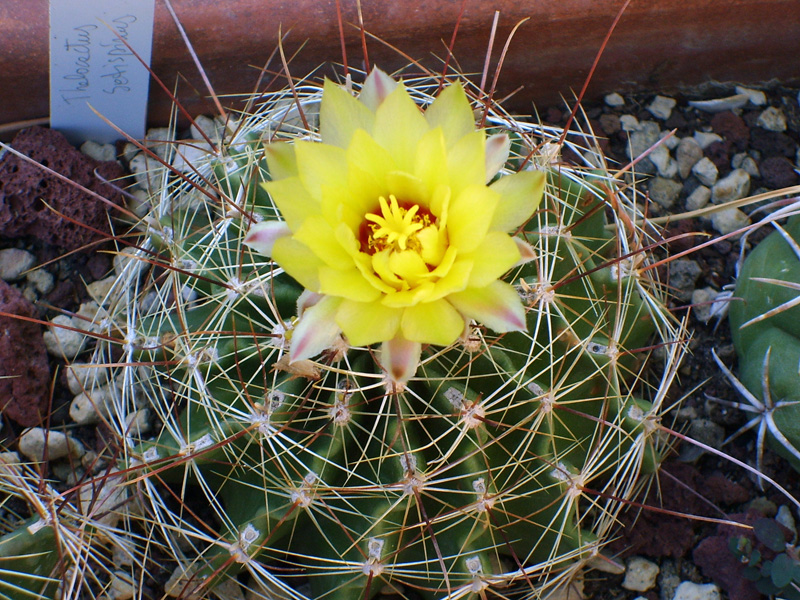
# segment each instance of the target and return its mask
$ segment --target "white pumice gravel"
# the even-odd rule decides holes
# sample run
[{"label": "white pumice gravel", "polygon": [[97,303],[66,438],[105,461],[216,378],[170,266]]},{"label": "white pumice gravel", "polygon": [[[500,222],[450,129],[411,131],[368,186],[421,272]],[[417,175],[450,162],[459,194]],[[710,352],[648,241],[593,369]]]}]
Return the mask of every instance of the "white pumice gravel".
[{"label": "white pumice gravel", "polygon": [[10,282],[16,281],[22,278],[26,272],[34,266],[36,262],[36,257],[31,253],[25,250],[16,248],[7,248],[0,251],[0,279]]},{"label": "white pumice gravel", "polygon": [[747,96],[749,103],[755,106],[762,106],[767,103],[766,94],[762,91],[740,86],[736,86],[735,91],[737,95],[742,94]]},{"label": "white pumice gravel", "polygon": [[732,233],[750,224],[750,219],[747,214],[737,208],[728,208],[719,211],[712,214],[710,219],[712,227],[717,231],[723,235]]},{"label": "white pumice gravel", "polygon": [[655,117],[662,120],[667,120],[671,115],[673,110],[677,103],[677,102],[674,98],[658,95],[655,96],[655,97],[647,107],[647,110]]},{"label": "white pumice gravel", "polygon": [[86,336],[78,331],[74,331],[75,325],[72,318],[66,315],[58,315],[51,320],[52,325],[49,328],[43,335],[44,344],[49,354],[53,356],[70,360],[74,359],[84,348],[86,341]]},{"label": "white pumice gravel", "polygon": [[625,102],[624,98],[618,93],[614,92],[605,96],[604,101],[607,106],[614,108],[618,108],[624,106]]},{"label": "white pumice gravel", "polygon": [[90,140],[85,142],[81,145],[80,150],[82,153],[92,158],[101,162],[114,161],[117,159],[115,145],[110,143],[106,144],[101,144]]},{"label": "white pumice gravel", "polygon": [[688,211],[692,211],[700,209],[706,206],[710,202],[711,196],[711,189],[703,185],[700,185],[692,191],[686,199],[686,208]]},{"label": "white pumice gravel", "polygon": [[634,556],[628,562],[622,587],[628,590],[640,592],[644,592],[651,589],[655,586],[657,577],[660,571],[658,565],[642,557]]},{"label": "white pumice gravel", "polygon": [[783,132],[787,130],[787,122],[786,117],[782,109],[774,107],[768,107],[762,112],[761,112],[756,121],[756,125],[773,132]]},{"label": "white pumice gravel", "polygon": [[717,181],[712,188],[712,203],[719,204],[725,203],[746,197],[750,191],[750,175],[744,169],[735,169],[725,177]]},{"label": "white pumice gravel", "polygon": [[721,136],[717,134],[712,132],[697,131],[692,135],[702,150],[704,150],[713,143],[718,142],[722,142],[723,140]]},{"label": "white pumice gravel", "polygon": [[39,462],[55,460],[69,456],[79,459],[85,451],[81,443],[64,433],[57,431],[48,431],[38,426],[24,431],[20,437],[18,447],[20,453],[32,461]]},{"label": "white pumice gravel", "polygon": [[707,157],[704,157],[692,166],[692,172],[704,186],[712,186],[716,183],[718,176],[718,170],[716,165]]},{"label": "white pumice gravel", "polygon": [[41,295],[46,295],[54,289],[55,283],[54,276],[48,271],[42,268],[27,272],[26,279],[36,292]]},{"label": "white pumice gravel", "polygon": [[749,101],[749,94],[740,93],[728,97],[697,101],[689,101],[688,104],[698,110],[709,113],[715,113],[735,110],[744,107]]},{"label": "white pumice gravel", "polygon": [[698,584],[688,581],[683,581],[677,588],[672,600],[721,600],[721,593],[719,588],[713,584]]}]

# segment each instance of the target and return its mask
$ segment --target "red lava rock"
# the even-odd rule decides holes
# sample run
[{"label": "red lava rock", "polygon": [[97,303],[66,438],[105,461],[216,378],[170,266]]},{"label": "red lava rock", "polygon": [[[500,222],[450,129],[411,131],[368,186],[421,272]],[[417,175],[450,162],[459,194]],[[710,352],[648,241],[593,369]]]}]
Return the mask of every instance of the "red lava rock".
[{"label": "red lava rock", "polygon": [[[7,152],[0,161],[0,233],[7,238],[32,236],[44,242],[69,250],[79,249],[109,233],[108,206],[102,201],[47,173],[41,168]],[[124,176],[123,168],[114,161],[101,163],[79,152],[57,131],[35,127],[21,131],[11,144],[14,149],[117,204],[121,204],[123,196],[111,186],[102,182],[94,173],[109,181]]]},{"label": "red lava rock", "polygon": [[[35,426],[43,422],[48,408],[50,375],[48,360],[40,325],[12,317],[0,316],[0,412],[8,418],[25,427]],[[32,304],[17,290],[4,281],[0,280],[0,312],[27,317],[37,317],[36,312]]]},{"label": "red lava rock", "polygon": [[739,116],[729,111],[715,114],[711,120],[711,126],[714,132],[733,144],[737,151],[741,151],[745,150],[749,143],[750,135],[750,131],[743,119]]},{"label": "red lava rock", "polygon": [[727,478],[721,473],[715,473],[708,477],[704,489],[707,498],[716,504],[724,504],[731,505],[745,503],[751,496],[751,491],[747,490],[744,486]]},{"label": "red lava rock", "polygon": [[[754,541],[752,530],[736,527],[732,525],[719,525],[717,535],[705,538],[695,549],[692,556],[692,560],[701,570],[704,576],[711,578],[726,591],[730,600],[757,600],[762,597],[753,583],[745,578],[742,573],[744,567],[729,548],[728,544],[730,537],[741,536],[747,537]],[[746,515],[740,514],[729,515],[729,519],[736,522],[752,525],[761,515],[751,512]]]},{"label": "red lava rock", "polygon": [[795,185],[798,180],[798,176],[795,172],[793,163],[785,157],[781,156],[774,156],[764,159],[759,166],[759,170],[764,183],[768,188],[778,189]]},{"label": "red lava rock", "polygon": [[796,145],[793,139],[789,136],[783,133],[770,131],[759,127],[753,127],[750,131],[750,143],[752,148],[761,152],[763,157],[778,156],[784,156],[793,158],[796,150]]}]

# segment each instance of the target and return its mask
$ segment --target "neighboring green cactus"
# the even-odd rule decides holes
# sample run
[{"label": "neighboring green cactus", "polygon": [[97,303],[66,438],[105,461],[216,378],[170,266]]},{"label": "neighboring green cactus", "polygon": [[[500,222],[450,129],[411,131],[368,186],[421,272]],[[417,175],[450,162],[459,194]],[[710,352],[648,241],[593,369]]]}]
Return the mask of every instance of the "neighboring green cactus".
[{"label": "neighboring green cactus", "polygon": [[[254,221],[275,221],[280,214],[260,183],[271,180],[267,158],[272,139],[306,137],[281,129],[287,108],[282,96],[238,129],[232,124],[221,147],[187,177],[169,177],[145,219],[145,240],[133,250],[109,297],[107,339],[99,341],[94,362],[108,365],[120,387],[109,422],[124,446],[122,465],[142,504],[139,522],[149,543],[172,555],[184,578],[171,583],[187,595],[212,587],[246,570],[238,580],[269,597],[350,599],[370,597],[387,588],[407,598],[463,598],[516,583],[530,590],[552,588],[567,581],[601,551],[621,509],[639,488],[640,476],[657,470],[663,445],[658,422],[665,390],[684,342],[647,265],[645,232],[634,225],[639,215],[606,174],[547,165],[545,195],[533,218],[516,234],[531,256],[504,277],[524,303],[526,322],[521,330],[495,335],[473,322],[452,346],[422,346],[419,362],[399,380],[386,372],[376,348],[351,346],[337,333],[317,360],[288,361],[298,313],[309,310],[315,301],[273,261],[253,253],[243,242]],[[643,366],[651,348],[665,346],[664,381],[648,391]],[[155,413],[159,433],[151,439],[131,430],[127,416],[143,405]],[[520,141],[523,157],[534,148],[529,139],[544,132],[490,115],[490,121]],[[298,99],[306,107],[319,103],[320,90]],[[197,188],[212,192],[198,201],[182,200]],[[410,90],[419,104],[427,104],[426,87]]]},{"label": "neighboring green cactus", "polygon": [[755,416],[746,427],[759,429],[759,463],[765,437],[776,451],[789,460],[800,471],[800,375],[797,368],[800,363],[800,245],[800,216],[793,216],[787,223],[761,241],[744,262],[739,274],[733,300],[730,306],[729,318],[734,342],[739,359],[739,379],[749,392],[746,404],[740,406]]}]

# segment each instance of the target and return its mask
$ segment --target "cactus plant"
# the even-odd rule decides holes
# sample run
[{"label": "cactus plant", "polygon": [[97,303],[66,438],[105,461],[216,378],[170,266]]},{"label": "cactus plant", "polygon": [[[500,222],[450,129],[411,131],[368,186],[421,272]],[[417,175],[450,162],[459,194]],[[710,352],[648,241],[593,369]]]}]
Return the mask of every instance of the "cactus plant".
[{"label": "cactus plant", "polygon": [[745,260],[738,276],[733,302],[730,306],[729,317],[734,343],[739,360],[739,378],[737,382],[726,368],[724,368],[747,400],[737,405],[753,416],[744,429],[758,428],[758,464],[760,468],[765,440],[780,454],[789,460],[796,469],[800,470],[800,377],[797,372],[800,361],[800,299],[800,216],[789,217],[785,226],[774,223],[776,230],[761,241]]},{"label": "cactus plant", "polygon": [[[625,502],[658,466],[664,444],[658,422],[666,389],[684,345],[679,324],[670,316],[644,247],[650,243],[636,206],[605,170],[559,166],[557,131],[515,121],[493,108],[486,117],[490,135],[476,127],[462,82],[451,83],[434,99],[438,79],[398,83],[374,70],[358,97],[330,82],[269,96],[256,113],[225,122],[209,150],[182,172],[165,168],[150,211],[138,225],[143,241],[121,252],[126,259],[110,293],[93,363],[107,365],[115,382],[107,424],[120,435],[121,468],[142,504],[136,527],[178,566],[169,586],[182,595],[200,594],[233,577],[269,597],[366,598],[387,590],[405,597],[440,598],[482,597],[513,584],[538,593],[566,582],[600,553]],[[331,183],[343,178],[373,200],[356,211]],[[130,415],[144,406],[153,412],[158,434],[151,438],[132,427]],[[396,255],[385,270],[376,255],[387,250],[397,255],[413,249],[428,265],[424,271]],[[661,381],[644,370],[652,348],[664,345]],[[308,201],[327,185],[321,206]],[[318,111],[323,144],[312,124]]]}]

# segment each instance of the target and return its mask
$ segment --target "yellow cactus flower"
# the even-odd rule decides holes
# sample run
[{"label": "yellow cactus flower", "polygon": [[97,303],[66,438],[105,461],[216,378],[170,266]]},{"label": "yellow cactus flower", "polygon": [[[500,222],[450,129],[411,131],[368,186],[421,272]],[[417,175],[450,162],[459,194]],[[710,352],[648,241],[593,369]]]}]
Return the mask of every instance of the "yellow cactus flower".
[{"label": "yellow cactus flower", "polygon": [[525,171],[505,176],[488,185],[508,158],[509,140],[505,133],[487,138],[484,130],[475,128],[473,112],[460,83],[445,88],[423,113],[401,84],[376,68],[368,77],[357,99],[333,82],[325,81],[320,111],[320,142],[299,141],[269,145],[266,154],[272,182],[264,184],[285,220],[263,222],[252,226],[243,243],[271,258],[308,290],[299,304],[300,317],[291,338],[290,361],[311,358],[334,343],[341,332],[353,347],[382,343],[380,360],[391,381],[402,384],[415,373],[423,344],[449,345],[459,338],[472,319],[500,333],[526,328],[525,309],[514,287],[499,279],[532,251],[523,240],[508,235],[530,218],[540,201],[545,181],[542,172]]}]

